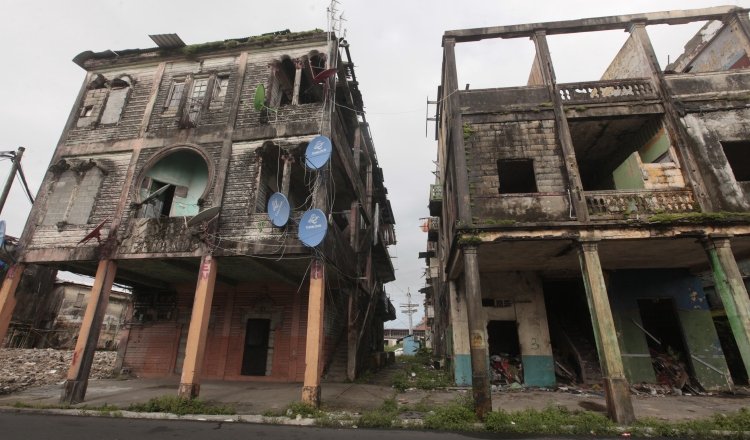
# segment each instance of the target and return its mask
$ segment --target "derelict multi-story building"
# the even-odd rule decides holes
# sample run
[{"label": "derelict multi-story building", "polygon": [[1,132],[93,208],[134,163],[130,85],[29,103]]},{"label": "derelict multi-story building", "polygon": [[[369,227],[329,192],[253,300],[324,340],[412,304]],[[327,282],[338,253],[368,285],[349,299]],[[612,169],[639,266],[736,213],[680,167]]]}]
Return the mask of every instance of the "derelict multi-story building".
[{"label": "derelict multi-story building", "polygon": [[[750,28],[747,10],[733,6],[697,10],[675,11],[449,31],[443,35],[444,58],[438,108],[438,179],[430,194],[430,238],[425,256],[429,265],[428,312],[434,327],[436,350],[448,359],[458,384],[472,384],[479,414],[490,409],[487,355],[520,356],[526,385],[547,386],[556,384],[555,360],[567,361],[580,380],[604,384],[609,412],[619,422],[633,420],[629,383],[658,381],[652,357],[658,351],[677,353],[697,388],[716,389],[732,387],[732,381],[746,381],[750,367],[750,315],[748,295],[737,261],[750,256],[750,161],[750,70]],[[457,44],[494,38],[530,38],[537,50],[526,87],[469,90],[458,85],[455,49]],[[599,81],[558,84],[547,41],[557,35],[622,29],[630,35]],[[646,28],[651,25],[682,23],[709,21],[680,57],[664,70],[658,63]]]},{"label": "derelict multi-story building", "polygon": [[[186,46],[175,34],[152,36],[158,48],[82,53],[73,59],[87,73],[20,241],[19,264],[9,272],[0,295],[0,341],[6,332],[19,271],[27,263],[47,265],[96,276],[63,395],[64,401],[82,401],[107,295],[113,282],[132,286],[134,305],[125,338],[120,344],[122,367],[141,377],[181,375],[180,396],[197,396],[201,378],[236,380],[305,381],[304,397],[315,404],[319,400],[320,380],[326,370],[353,377],[362,369],[382,361],[382,322],[396,317],[382,285],[395,278],[387,247],[395,242],[394,221],[370,132],[363,114],[363,103],[347,43],[324,31],[285,32]],[[315,208],[323,215],[307,224],[328,231],[303,244],[297,234],[301,215]],[[322,151],[329,156],[309,157],[310,140],[323,135]],[[267,213],[270,198],[287,200],[288,222],[280,204]]]}]

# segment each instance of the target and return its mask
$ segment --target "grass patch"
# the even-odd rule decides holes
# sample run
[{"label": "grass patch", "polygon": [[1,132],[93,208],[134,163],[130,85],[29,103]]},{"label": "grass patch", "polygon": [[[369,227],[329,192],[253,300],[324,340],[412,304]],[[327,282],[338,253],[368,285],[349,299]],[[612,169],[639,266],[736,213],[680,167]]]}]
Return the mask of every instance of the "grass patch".
[{"label": "grass patch", "polygon": [[475,430],[475,423],[478,421],[474,412],[473,404],[469,398],[463,398],[444,406],[439,407],[427,414],[424,419],[424,428],[435,430],[460,431],[471,431]]},{"label": "grass patch", "polygon": [[668,224],[670,223],[685,224],[720,223],[727,223],[746,222],[750,221],[750,213],[744,212],[727,212],[724,211],[720,212],[705,213],[699,212],[677,213],[662,213],[653,215],[648,218],[647,222],[652,223],[657,223]]},{"label": "grass patch", "polygon": [[310,404],[301,402],[291,402],[287,407],[283,415],[293,419],[297,417],[298,415],[303,418],[313,418],[315,419],[323,417],[325,413],[314,406]]},{"label": "grass patch", "polygon": [[390,399],[386,399],[380,407],[374,410],[365,411],[358,420],[357,426],[361,428],[391,428],[399,425],[398,420],[399,409],[396,400],[392,398]]},{"label": "grass patch", "polygon": [[485,421],[485,426],[488,431],[501,433],[546,434],[554,434],[601,435],[614,433],[616,425],[605,416],[597,413],[581,411],[571,411],[563,407],[549,407],[540,411],[531,409],[510,413],[500,410],[488,414]]},{"label": "grass patch", "polygon": [[[665,437],[694,438],[747,438],[740,433],[750,431],[750,409],[742,408],[737,412],[725,414],[716,414],[705,419],[674,422],[671,422],[649,418],[637,421],[633,426],[633,430],[637,433]],[[737,433],[733,436],[722,434],[727,431]]]},{"label": "grass patch", "polygon": [[401,356],[397,358],[403,369],[394,375],[392,381],[392,386],[402,392],[410,388],[414,388],[428,390],[448,387],[453,384],[452,380],[448,372],[441,370],[437,370],[432,367],[431,351],[426,349],[421,349],[413,356]]},{"label": "grass patch", "polygon": [[141,412],[164,412],[178,415],[197,414],[222,415],[232,415],[237,413],[232,406],[226,406],[209,404],[199,399],[188,399],[175,396],[162,396],[150,399],[147,403],[131,404],[127,409],[128,411]]}]

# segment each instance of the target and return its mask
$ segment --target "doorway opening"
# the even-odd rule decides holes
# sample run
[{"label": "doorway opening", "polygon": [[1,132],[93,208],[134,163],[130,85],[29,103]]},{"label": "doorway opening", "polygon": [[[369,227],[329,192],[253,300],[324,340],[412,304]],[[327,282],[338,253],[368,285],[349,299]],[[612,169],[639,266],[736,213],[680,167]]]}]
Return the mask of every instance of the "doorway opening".
[{"label": "doorway opening", "polygon": [[270,319],[248,319],[247,321],[241,374],[251,376],[263,376],[266,374],[267,366],[270,330]]},{"label": "doorway opening", "polygon": [[693,374],[689,358],[690,354],[685,343],[673,298],[649,298],[637,300],[644,330],[655,373],[659,383],[671,385],[676,388],[680,389],[689,384],[690,378]]},{"label": "doorway opening", "polygon": [[487,329],[492,381],[496,383],[507,383],[509,384],[514,382],[523,383],[522,365],[520,354],[520,346],[516,321],[507,321],[493,320],[488,322]]},{"label": "doorway opening", "polygon": [[585,289],[582,278],[545,279],[543,286],[551,340],[558,379],[564,382],[592,384],[600,383],[602,378],[597,349]]}]

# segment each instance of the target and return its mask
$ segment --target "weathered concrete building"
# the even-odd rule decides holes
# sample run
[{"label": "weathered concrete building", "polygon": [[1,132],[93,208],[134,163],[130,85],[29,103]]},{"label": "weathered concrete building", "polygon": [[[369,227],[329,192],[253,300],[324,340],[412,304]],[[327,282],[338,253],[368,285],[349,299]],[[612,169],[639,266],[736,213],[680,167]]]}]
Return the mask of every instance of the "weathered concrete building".
[{"label": "weathered concrete building", "polygon": [[[112,282],[132,286],[134,306],[127,328],[122,367],[139,376],[181,375],[180,396],[197,396],[201,378],[265,381],[304,381],[304,399],[318,404],[321,378],[334,361],[344,362],[349,378],[382,357],[383,321],[396,317],[382,286],[395,278],[387,247],[395,242],[394,221],[363,106],[347,42],[323,31],[280,33],[187,46],[175,35],[153,35],[157,48],[82,53],[73,59],[87,73],[24,231],[18,265],[11,269],[0,292],[0,340],[6,334],[8,312],[13,310],[18,271],[28,264],[41,264],[96,276],[63,395],[65,401],[80,401],[84,397],[88,373]],[[307,248],[297,237],[301,214],[312,207],[324,211],[314,226],[328,230],[320,244]],[[314,169],[306,161],[307,144],[319,134],[330,139],[331,161]],[[269,219],[268,201],[274,192],[285,195],[291,210],[289,223],[277,228]]]},{"label": "weathered concrete building", "polygon": [[[17,303],[7,333],[5,346],[13,348],[41,348],[74,349],[92,285],[91,283],[56,280],[52,286],[48,280],[50,276],[53,280],[56,272],[48,266],[30,265],[26,267],[24,278],[16,293]],[[120,334],[126,323],[131,300],[129,292],[114,286],[110,292],[108,303],[104,316],[97,346],[100,349],[117,349],[120,339]],[[38,287],[31,291],[30,286]],[[35,268],[36,273],[30,271]]]},{"label": "weathered concrete building", "polygon": [[[579,380],[604,383],[610,415],[622,423],[633,419],[628,384],[659,381],[662,372],[655,369],[653,355],[669,352],[680,359],[696,387],[726,389],[735,381],[746,381],[750,365],[750,314],[747,291],[736,261],[750,256],[750,109],[750,90],[748,10],[734,7],[711,8],[449,31],[443,37],[444,58],[438,108],[438,179],[430,193],[430,237],[425,254],[430,272],[428,302],[434,309],[433,327],[445,338],[436,340],[460,384],[472,384],[479,414],[490,410],[487,355],[502,353],[520,357],[526,385],[547,386],[555,383],[555,359],[574,366]],[[458,85],[455,49],[458,44],[492,38],[530,38],[537,50],[526,87],[466,90]],[[630,36],[597,82],[558,84],[547,41],[552,35],[624,29]],[[664,69],[659,65],[647,31],[648,25],[685,23],[709,21],[678,60]],[[706,295],[702,280],[710,279],[714,294]],[[726,323],[718,332],[713,317]]]}]

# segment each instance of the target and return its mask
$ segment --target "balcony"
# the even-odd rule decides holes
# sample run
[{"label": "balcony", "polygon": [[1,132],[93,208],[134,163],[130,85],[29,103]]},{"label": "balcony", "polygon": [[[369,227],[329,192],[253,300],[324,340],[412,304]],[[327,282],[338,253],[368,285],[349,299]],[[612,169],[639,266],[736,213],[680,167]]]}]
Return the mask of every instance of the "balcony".
[{"label": "balcony", "polygon": [[443,200],[442,191],[442,185],[434,184],[430,185],[430,189],[429,210],[431,216],[442,216],[442,198]]},{"label": "balcony", "polygon": [[428,241],[437,241],[439,233],[440,227],[440,217],[431,217],[427,219],[427,223]]},{"label": "balcony", "polygon": [[659,99],[650,80],[643,78],[636,79],[614,80],[559,84],[557,88],[562,100],[565,105],[576,104],[585,104],[610,103],[624,101]]},{"label": "balcony", "polygon": [[594,220],[615,220],[631,218],[642,218],[659,213],[682,213],[699,211],[691,190],[651,190],[629,191],[612,190],[610,191],[589,191],[585,192],[586,203],[590,217]]}]

